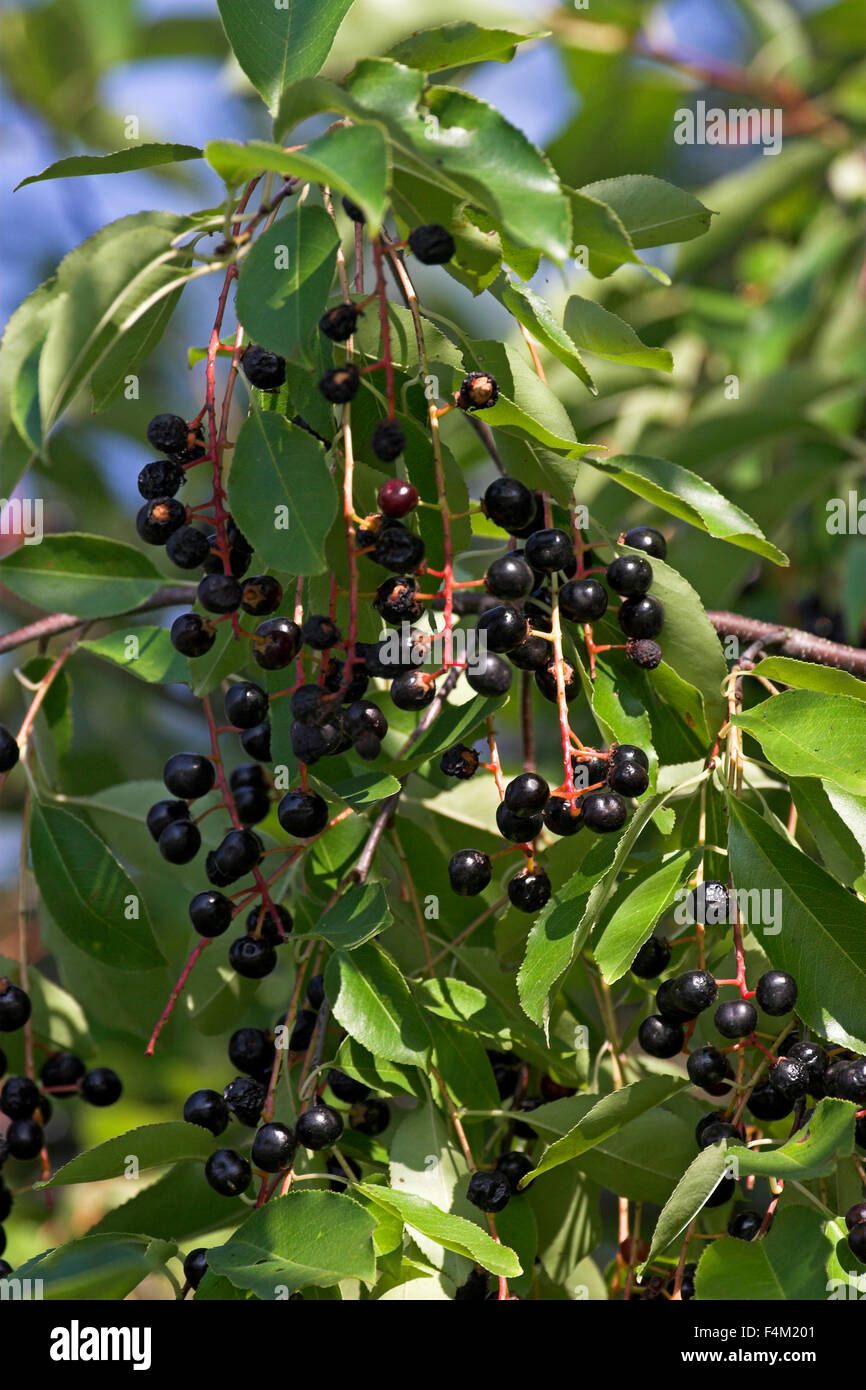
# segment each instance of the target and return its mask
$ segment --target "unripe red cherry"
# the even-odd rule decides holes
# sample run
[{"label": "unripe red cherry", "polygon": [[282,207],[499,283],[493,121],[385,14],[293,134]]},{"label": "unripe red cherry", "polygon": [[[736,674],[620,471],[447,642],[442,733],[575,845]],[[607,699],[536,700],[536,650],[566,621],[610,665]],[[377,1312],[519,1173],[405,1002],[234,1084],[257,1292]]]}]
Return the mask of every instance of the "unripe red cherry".
[{"label": "unripe red cherry", "polygon": [[394,477],[381,485],[377,499],[380,512],[390,518],[402,518],[414,509],[418,505],[419,497],[417,489],[409,482]]}]

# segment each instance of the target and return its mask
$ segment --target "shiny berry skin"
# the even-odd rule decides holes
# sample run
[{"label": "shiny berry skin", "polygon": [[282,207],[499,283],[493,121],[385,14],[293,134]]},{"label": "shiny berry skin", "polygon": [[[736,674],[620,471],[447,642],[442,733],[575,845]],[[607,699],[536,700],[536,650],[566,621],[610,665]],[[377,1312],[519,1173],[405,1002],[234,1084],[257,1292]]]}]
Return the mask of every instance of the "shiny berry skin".
[{"label": "shiny berry skin", "polygon": [[14,1032],[23,1027],[29,1019],[31,1014],[31,1001],[27,993],[3,977],[0,981],[0,1032]]},{"label": "shiny berry skin", "polygon": [[247,1076],[237,1076],[224,1087],[223,1100],[228,1108],[240,1123],[252,1128],[258,1124],[266,1098],[267,1088],[262,1082]]},{"label": "shiny berry skin", "polygon": [[[257,824],[266,818],[270,809],[270,798],[267,792],[261,789],[244,788],[235,796],[235,807],[242,826],[247,827]],[[262,725],[256,727],[262,729],[269,726]],[[247,731],[251,733],[256,731]]]},{"label": "shiny berry skin", "polygon": [[[534,679],[537,687],[543,696],[552,703],[557,703],[558,698],[555,662],[552,657],[545,666],[535,671]],[[563,677],[564,692],[566,703],[571,703],[581,694],[581,685],[577,674],[571,663],[564,659],[561,664]]]},{"label": "shiny berry skin", "polygon": [[361,1082],[336,1069],[331,1069],[327,1075],[328,1084],[334,1095],[340,1100],[350,1104],[366,1100],[370,1094],[370,1088]]},{"label": "shiny berry skin", "polygon": [[702,1087],[714,1085],[725,1079],[728,1064],[724,1055],[711,1045],[706,1045],[689,1054],[687,1065],[688,1075],[693,1084]]},{"label": "shiny berry skin", "polygon": [[488,373],[477,371],[468,374],[463,380],[455,401],[460,409],[470,411],[491,408],[497,403],[499,392],[498,385],[494,377]]},{"label": "shiny berry skin", "polygon": [[148,544],[165,545],[172,534],[187,522],[187,507],[175,498],[161,496],[144,504],[136,515],[136,529],[140,538]]},{"label": "shiny berry skin", "polygon": [[663,535],[658,531],[649,527],[635,527],[626,532],[621,542],[635,550],[641,550],[646,554],[654,558],[665,559],[667,552],[667,543]]},{"label": "shiny berry skin", "polygon": [[418,260],[427,265],[441,265],[453,258],[456,249],[454,239],[449,231],[439,223],[421,225],[410,232],[408,238],[409,249]]},{"label": "shiny berry skin", "polygon": [[374,562],[395,573],[416,572],[425,559],[425,544],[420,535],[410,531],[399,521],[390,521],[382,529],[375,542],[371,558]]},{"label": "shiny berry skin", "polygon": [[715,980],[707,970],[691,970],[675,978],[673,982],[672,995],[675,1004],[686,1012],[695,1015],[710,1007],[716,1000],[718,993],[718,987]]},{"label": "shiny berry skin", "polygon": [[215,890],[204,890],[194,896],[189,905],[189,917],[196,932],[204,938],[213,938],[219,936],[228,928],[232,919],[233,903],[221,893]]},{"label": "shiny berry skin", "polygon": [[252,907],[246,917],[247,934],[258,936],[275,946],[280,945],[293,930],[293,916],[283,904],[273,904],[271,908],[264,910],[261,902]]},{"label": "shiny berry skin", "polygon": [[503,802],[496,809],[496,823],[500,834],[506,839],[515,843],[527,843],[536,837],[540,832],[543,823],[541,815],[516,815]]},{"label": "shiny berry skin", "polygon": [[866,1107],[866,1058],[861,1058],[845,1065],[840,1076],[840,1089],[842,1098],[852,1101],[857,1104],[858,1108]]},{"label": "shiny berry skin", "polygon": [[263,721],[268,714],[269,700],[267,693],[259,686],[252,682],[243,681],[233,684],[226,693],[224,703],[226,721],[237,728],[246,729],[254,727]]},{"label": "shiny berry skin", "polygon": [[205,1166],[205,1177],[209,1185],[220,1195],[231,1197],[242,1195],[248,1188],[252,1178],[252,1171],[248,1161],[233,1150],[225,1148],[216,1151],[207,1160]]},{"label": "shiny berry skin", "polygon": [[508,661],[519,669],[534,672],[546,667],[550,659],[551,645],[545,638],[537,635],[529,635],[517,646],[508,651]]},{"label": "shiny berry skin", "polygon": [[664,609],[660,601],[649,594],[627,598],[620,607],[618,613],[619,625],[627,637],[642,639],[655,638],[661,632],[664,621]]},{"label": "shiny berry skin", "polygon": [[526,540],[525,553],[526,560],[533,570],[551,573],[565,569],[575,560],[572,542],[566,532],[556,528],[547,528],[535,532]]},{"label": "shiny berry skin", "polygon": [[351,401],[357,393],[360,383],[360,375],[357,367],[353,364],[348,363],[341,366],[333,368],[327,371],[318,383],[318,388],[325,399],[334,404],[342,404]]},{"label": "shiny berry skin", "polygon": [[743,1139],[742,1132],[734,1125],[726,1121],[713,1118],[707,1125],[701,1125],[700,1130],[696,1135],[699,1148],[704,1149],[723,1142],[734,1143],[741,1143]]},{"label": "shiny berry skin", "polygon": [[513,679],[513,671],[505,660],[496,654],[488,651],[483,656],[479,656],[471,661],[466,670],[466,678],[469,685],[476,693],[488,696],[504,695],[509,689]]},{"label": "shiny berry skin", "polygon": [[[374,429],[371,438],[371,448],[376,457],[384,462],[392,462],[398,458],[405,448],[406,442],[405,433],[401,424],[396,419],[379,421]],[[395,514],[405,516],[405,511]]]},{"label": "shiny berry skin", "polygon": [[717,1008],[714,1015],[715,1028],[725,1037],[733,1039],[745,1037],[751,1034],[757,1026],[758,1020],[757,1010],[751,1002],[744,999],[723,1002]]},{"label": "shiny berry skin", "polygon": [[617,831],[624,825],[627,818],[627,810],[620,796],[614,792],[606,793],[601,791],[588,793],[582,800],[582,814],[585,825],[591,830],[600,833],[608,833]]},{"label": "shiny berry skin", "polygon": [[274,613],[280,606],[283,596],[282,584],[270,575],[257,575],[245,578],[241,587],[240,607],[242,611],[253,616],[259,617]]},{"label": "shiny berry skin", "polygon": [[782,1119],[791,1114],[793,1107],[793,1102],[786,1097],[769,1082],[763,1082],[753,1090],[747,1102],[746,1107],[751,1115],[756,1119],[762,1121],[772,1121]]},{"label": "shiny berry skin", "polygon": [[297,1147],[297,1142],[294,1132],[284,1124],[277,1122],[270,1122],[261,1126],[256,1133],[251,1152],[251,1160],[254,1168],[270,1173],[287,1170],[291,1167]]},{"label": "shiny berry skin", "polygon": [[215,863],[221,873],[233,879],[239,878],[252,871],[260,861],[264,850],[261,840],[255,832],[248,829],[233,829],[227,833],[215,852]]},{"label": "shiny berry skin", "polygon": [[24,1161],[34,1158],[38,1155],[44,1146],[45,1141],[43,1127],[30,1117],[13,1121],[6,1132],[5,1139],[9,1154],[14,1158]]},{"label": "shiny berry skin", "polygon": [[271,723],[266,719],[248,729],[244,729],[241,734],[240,741],[242,747],[246,753],[260,761],[267,762],[271,761]]},{"label": "shiny berry skin", "polygon": [[506,785],[504,796],[504,805],[516,816],[535,816],[543,810],[549,798],[550,792],[548,784],[544,778],[533,772],[523,772]]},{"label": "shiny berry skin", "polygon": [[352,1130],[371,1136],[376,1136],[384,1132],[390,1123],[390,1110],[386,1101],[376,1098],[371,1098],[353,1103],[349,1115],[349,1125]]},{"label": "shiny berry skin", "polygon": [[528,1155],[519,1151],[509,1151],[499,1156],[496,1161],[496,1170],[506,1178],[512,1194],[516,1194],[519,1190],[519,1183],[535,1166]]},{"label": "shiny berry skin", "polygon": [[138,491],[142,498],[148,501],[163,497],[173,497],[185,481],[184,470],[176,463],[167,459],[160,459],[145,465],[139,473],[137,483]]},{"label": "shiny berry skin", "polygon": [[794,1009],[798,995],[798,986],[793,977],[785,971],[772,970],[764,973],[758,980],[756,987],[756,1002],[765,1013],[774,1017],[782,1016]]},{"label": "shiny berry skin", "polygon": [[271,1037],[261,1029],[253,1027],[247,1027],[234,1031],[228,1046],[228,1058],[238,1072],[261,1079],[269,1075],[275,1058],[275,1048]]},{"label": "shiny berry skin", "polygon": [[181,654],[191,658],[200,657],[210,650],[216,639],[216,631],[208,621],[199,614],[190,612],[177,617],[172,624],[170,631],[171,645]]},{"label": "shiny berry skin", "polygon": [[610,769],[612,765],[606,756],[602,755],[588,757],[574,755],[571,760],[573,780],[576,788],[581,791],[585,791],[592,787],[599,787],[607,783]]},{"label": "shiny berry skin", "polygon": [[256,763],[240,764],[229,773],[229,786],[233,793],[244,787],[264,787],[266,783],[265,776],[262,768]]},{"label": "shiny berry skin", "polygon": [[79,1080],[84,1076],[86,1069],[85,1064],[77,1055],[67,1052],[59,1052],[47,1058],[40,1071],[40,1079],[44,1088],[51,1088],[76,1085]]},{"label": "shiny berry skin", "polygon": [[786,1055],[795,1059],[806,1067],[809,1080],[809,1088],[812,1093],[817,1094],[813,1088],[822,1086],[827,1070],[828,1059],[825,1050],[818,1044],[807,1040],[803,1040],[793,1044],[787,1051]]},{"label": "shiny berry skin", "polygon": [[641,1022],[638,1032],[638,1042],[643,1051],[658,1058],[669,1058],[675,1056],[682,1050],[685,1035],[681,1024],[674,1022],[659,1015],[650,1015]]},{"label": "shiny berry skin", "polygon": [[736,1239],[747,1241],[755,1239],[759,1232],[763,1223],[763,1218],[762,1214],[753,1210],[747,1210],[734,1215],[728,1223],[727,1231],[730,1236]]},{"label": "shiny berry skin", "polygon": [[586,578],[568,580],[559,591],[558,600],[561,613],[568,620],[582,623],[593,622],[604,616],[609,604],[608,595],[603,585],[597,578],[591,576]]},{"label": "shiny berry skin", "polygon": [[194,1290],[198,1288],[207,1270],[207,1249],[199,1246],[187,1254],[183,1261],[183,1269],[184,1279],[189,1288]]},{"label": "shiny berry skin", "polygon": [[649,784],[649,775],[646,769],[636,762],[617,762],[612,760],[609,766],[607,779],[612,789],[623,796],[639,797],[647,790]]},{"label": "shiny berry skin", "polygon": [[866,1222],[866,1200],[861,1200],[850,1207],[845,1214],[846,1229],[850,1230],[855,1226]]},{"label": "shiny berry skin", "polygon": [[480,893],[489,885],[492,875],[491,861],[487,855],[474,849],[464,849],[454,854],[449,861],[448,871],[450,884],[453,891],[461,896],[474,896]]},{"label": "shiny berry skin", "polygon": [[96,1067],[86,1072],[81,1082],[80,1093],[83,1100],[97,1107],[106,1107],[115,1103],[122,1093],[122,1082],[114,1070],[107,1067]]},{"label": "shiny berry skin", "polygon": [[383,739],[388,730],[387,719],[377,704],[368,700],[357,700],[346,709],[343,718],[343,727],[347,735],[354,740],[366,733],[372,733],[379,739]]},{"label": "shiny berry skin", "polygon": [[609,752],[610,759],[612,764],[622,764],[632,762],[637,763],[645,769],[649,769],[649,761],[645,752],[639,746],[624,744],[617,744],[612,746]]},{"label": "shiny berry skin", "polygon": [[650,588],[653,576],[652,567],[643,556],[622,555],[614,559],[607,568],[605,574],[606,583],[617,594],[627,597],[643,594]]},{"label": "shiny berry skin", "polygon": [[277,957],[273,946],[262,939],[245,935],[232,942],[228,955],[229,963],[236,973],[244,978],[261,979],[271,973],[276,967]]},{"label": "shiny berry skin", "polygon": [[342,1116],[332,1107],[318,1101],[299,1116],[296,1126],[296,1134],[298,1143],[311,1150],[317,1151],[332,1146],[340,1137],[344,1128]]},{"label": "shiny berry skin", "polygon": [[214,787],[216,775],[213,763],[206,756],[183,752],[172,755],[165,764],[163,771],[163,780],[166,787],[175,797],[191,800],[205,795]]},{"label": "shiny berry skin", "polygon": [[697,1017],[697,1011],[691,1011],[683,1007],[677,1002],[674,991],[675,980],[669,978],[659,986],[656,992],[656,1006],[659,1014],[675,1022],[685,1022]]},{"label": "shiny berry skin", "polygon": [[794,1058],[782,1057],[777,1060],[769,1070],[768,1081],[786,1099],[794,1101],[807,1095],[809,1079],[808,1071],[805,1065]]},{"label": "shiny berry skin", "polygon": [[281,669],[290,664],[299,651],[301,643],[301,631],[298,625],[286,617],[274,617],[266,619],[257,626],[253,635],[252,648],[253,658],[258,665],[267,670]]},{"label": "shiny berry skin", "polygon": [[559,836],[569,836],[575,834],[582,828],[583,822],[581,814],[579,801],[573,806],[566,798],[555,795],[550,798],[544,809],[543,821],[548,830]]},{"label": "shiny berry skin", "polygon": [[259,345],[252,344],[243,353],[240,360],[241,368],[251,385],[264,391],[272,391],[278,389],[286,380],[285,359]]},{"label": "shiny berry skin", "polygon": [[25,1076],[12,1076],[7,1079],[0,1092],[0,1110],[11,1119],[23,1119],[32,1117],[39,1105],[40,1099],[39,1089],[31,1079]]},{"label": "shiny berry skin", "polygon": [[409,482],[396,478],[392,478],[382,484],[378,492],[377,501],[380,512],[387,517],[398,520],[416,508],[419,500],[418,490]]},{"label": "shiny berry skin", "polygon": [[326,337],[336,342],[345,342],[351,337],[357,326],[358,317],[363,313],[358,306],[350,302],[345,302],[334,306],[323,314],[319,320],[319,329]]},{"label": "shiny berry skin", "polygon": [[630,968],[632,973],[640,979],[650,979],[657,978],[667,966],[670,960],[671,948],[666,940],[652,935],[641,947],[637,953]]},{"label": "shiny berry skin", "polygon": [[467,1200],[482,1211],[493,1213],[501,1211],[507,1204],[512,1194],[511,1186],[505,1173],[497,1170],[490,1172],[478,1171],[472,1174],[466,1193]]},{"label": "shiny berry skin", "polygon": [[296,789],[285,792],[278,806],[278,818],[282,827],[286,832],[299,838],[311,838],[324,829],[328,822],[329,815],[327,803],[316,793]]},{"label": "shiny berry skin", "polygon": [[535,913],[540,911],[548,901],[552,891],[549,876],[542,870],[531,871],[526,868],[512,877],[507,886],[508,899],[515,908],[526,913]]},{"label": "shiny berry skin", "polygon": [[643,638],[628,638],[626,645],[626,657],[642,670],[654,670],[660,665],[663,658],[662,648],[654,640]]},{"label": "shiny berry skin", "polygon": [[687,897],[687,922],[713,926],[727,924],[729,919],[729,901],[727,887],[719,881],[710,880],[697,885]]},{"label": "shiny berry skin", "polygon": [[188,447],[189,427],[186,421],[176,415],[165,413],[153,417],[147,426],[146,435],[148,442],[159,452],[169,455],[176,455],[181,453]]},{"label": "shiny berry skin", "polygon": [[215,1136],[224,1132],[228,1125],[230,1117],[228,1108],[223,1098],[218,1092],[208,1089],[200,1089],[190,1094],[183,1105],[183,1118],[186,1122],[205,1129]]},{"label": "shiny berry skin", "polygon": [[327,615],[312,615],[303,622],[302,631],[302,643],[315,651],[324,651],[341,641],[341,633],[334,620]]},{"label": "shiny berry skin", "polygon": [[431,674],[420,671],[408,671],[396,677],[392,682],[390,689],[391,699],[398,708],[404,710],[420,710],[432,703],[436,693],[435,681]]},{"label": "shiny berry skin", "polygon": [[239,581],[230,575],[214,573],[204,575],[199,583],[197,591],[197,601],[209,612],[220,614],[235,612],[240,604],[242,593]]},{"label": "shiny berry skin", "polygon": [[848,1235],[848,1242],[849,1248],[856,1258],[862,1263],[866,1264],[866,1220],[857,1224],[850,1229]]},{"label": "shiny berry skin", "polygon": [[197,825],[188,819],[177,819],[168,824],[159,837],[158,848],[161,855],[167,862],[180,865],[190,862],[197,854],[201,846],[201,834]]},{"label": "shiny berry skin", "polygon": [[290,700],[290,710],[294,720],[304,725],[313,726],[326,722],[331,704],[327,699],[327,694],[321,686],[312,684],[304,684],[293,691]]},{"label": "shiny berry skin", "polygon": [[516,527],[522,527],[534,516],[535,502],[534,494],[518,480],[507,476],[495,479],[487,488],[482,501],[483,510],[490,520],[502,529],[511,532]]},{"label": "shiny berry skin", "polygon": [[467,780],[474,775],[480,764],[480,757],[476,750],[463,744],[457,744],[441,755],[439,766],[442,773],[446,776],[455,778],[459,780]]},{"label": "shiny berry skin", "polygon": [[530,594],[535,584],[535,580],[532,570],[522,556],[513,553],[504,555],[491,563],[484,576],[485,586],[488,593],[498,598],[509,600],[523,598]]},{"label": "shiny berry skin", "polygon": [[165,800],[154,803],[149,809],[146,818],[147,828],[153,839],[158,842],[163,830],[175,820],[189,820],[189,809],[185,801],[177,800]]}]

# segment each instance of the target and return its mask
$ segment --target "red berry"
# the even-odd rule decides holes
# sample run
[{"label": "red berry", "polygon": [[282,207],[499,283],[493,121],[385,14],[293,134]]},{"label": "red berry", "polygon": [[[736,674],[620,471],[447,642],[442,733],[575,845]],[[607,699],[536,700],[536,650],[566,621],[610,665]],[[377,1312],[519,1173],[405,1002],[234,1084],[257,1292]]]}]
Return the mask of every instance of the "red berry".
[{"label": "red berry", "polygon": [[399,519],[411,512],[418,505],[419,497],[417,489],[410,483],[397,478],[392,478],[382,484],[377,497],[379,509],[386,517]]}]

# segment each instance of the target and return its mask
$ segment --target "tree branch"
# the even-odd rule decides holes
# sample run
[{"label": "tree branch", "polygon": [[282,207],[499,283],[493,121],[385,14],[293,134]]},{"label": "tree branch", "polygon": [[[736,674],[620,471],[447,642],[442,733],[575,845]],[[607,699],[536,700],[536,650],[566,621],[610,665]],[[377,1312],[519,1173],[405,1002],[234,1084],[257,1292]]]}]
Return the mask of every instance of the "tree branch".
[{"label": "tree branch", "polygon": [[783,655],[848,671],[866,679],[866,650],[831,641],[798,629],[762,621],[730,612],[709,611],[708,616],[719,636],[732,635],[750,643],[760,640],[765,645],[777,646]]},{"label": "tree branch", "polygon": [[121,617],[130,616],[193,601],[196,589],[194,585],[174,585],[160,589],[139,606],[99,619],[86,619],[66,613],[59,613],[46,616],[24,627],[0,636],[0,653],[13,650],[31,641],[49,638],[79,626],[85,622],[112,621]]}]

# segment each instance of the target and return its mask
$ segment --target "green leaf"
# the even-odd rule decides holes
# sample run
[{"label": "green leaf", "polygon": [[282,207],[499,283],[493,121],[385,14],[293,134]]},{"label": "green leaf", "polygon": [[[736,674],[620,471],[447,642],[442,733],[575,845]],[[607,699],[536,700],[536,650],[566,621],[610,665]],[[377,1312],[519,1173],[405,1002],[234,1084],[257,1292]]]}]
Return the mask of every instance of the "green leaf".
[{"label": "green leaf", "polygon": [[121,1300],[127,1297],[148,1274],[162,1267],[176,1247],[170,1246],[167,1250],[164,1242],[151,1242],[149,1237],[106,1234],[74,1240],[54,1250],[39,1255],[16,1268],[14,1278],[22,1280],[41,1280],[41,1297],[47,1300],[77,1301],[84,1300]]},{"label": "green leaf", "polygon": [[735,1144],[727,1146],[728,1157],[735,1163],[738,1176],[769,1176],[797,1181],[830,1177],[838,1159],[850,1156],[854,1146],[854,1118],[857,1107],[853,1102],[825,1097],[818,1103],[805,1129],[798,1132],[777,1149],[749,1149]]},{"label": "green leaf", "polygon": [[177,301],[178,294],[191,273],[190,251],[172,244],[196,225],[190,219],[159,212],[142,212],[108,224],[67,255],[58,268],[56,282],[58,300],[39,361],[39,394],[43,433],[46,437],[62,412],[88,380],[93,377],[94,408],[101,409],[122,389],[125,376],[137,371],[142,361],[151,354]]},{"label": "green leaf", "polygon": [[281,0],[280,4],[270,3],[251,5],[248,0],[218,0],[219,14],[229,42],[240,66],[271,112],[275,115],[282,92],[289,84],[316,74],[326,59],[343,18],[351,6],[352,0]]},{"label": "green leaf", "polygon": [[424,1065],[428,1056],[431,1042],[424,1019],[394,961],[376,944],[369,942],[349,952],[339,950],[331,957],[326,970],[326,990],[336,1020],[374,1056],[401,1063]]},{"label": "green leaf", "polygon": [[467,64],[488,61],[509,62],[513,57],[518,45],[533,39],[546,37],[549,32],[544,30],[522,35],[509,30],[484,28],[471,21],[461,20],[418,31],[391,47],[384,56],[408,67],[429,73]]},{"label": "green leaf", "polygon": [[126,971],[145,970],[164,963],[138,890],[101,839],[86,824],[69,813],[38,802],[33,807],[31,830],[31,849],[34,871],[44,900],[59,929],[82,951],[104,964]]},{"label": "green leaf", "polygon": [[182,1161],[205,1160],[213,1150],[213,1136],[199,1127],[179,1120],[142,1126],[121,1134],[79,1154],[62,1167],[46,1183],[38,1183],[37,1187],[54,1187],[122,1178],[128,1169],[128,1159],[135,1158],[139,1171],[162,1167]]},{"label": "green leaf", "polygon": [[[94,1052],[94,1044],[89,1032],[86,1015],[78,999],[40,972],[30,970],[28,990],[33,1006],[31,1027],[34,1037],[47,1046],[73,1051],[88,1058]],[[0,956],[0,974],[15,979],[20,968],[19,961]]]},{"label": "green leaf", "polygon": [[564,327],[577,348],[592,352],[598,356],[627,365],[652,368],[669,372],[673,370],[673,360],[668,350],[643,344],[634,329],[622,319],[593,301],[572,294],[567,303],[564,318]]},{"label": "green leaf", "polygon": [[699,1262],[695,1283],[698,1300],[743,1301],[756,1302],[795,1300],[825,1301],[827,1297],[826,1244],[822,1237],[823,1214],[812,1207],[792,1205],[783,1207],[776,1213],[770,1232],[762,1239],[749,1242],[730,1238],[711,1242]]},{"label": "green leaf", "polygon": [[674,901],[682,884],[686,882],[697,865],[701,852],[694,850],[681,850],[652,861],[619,885],[610,904],[611,912],[606,918],[593,949],[594,958],[607,982],[613,984],[628,971],[637,952],[651,934],[657,922]]},{"label": "green leaf", "polygon": [[716,538],[758,554],[778,564],[787,565],[787,556],[766,540],[754,520],[723,496],[709,483],[692,472],[669,460],[635,455],[619,455],[608,458],[592,458],[586,460],[591,466],[613,478],[623,487]]},{"label": "green leaf", "polygon": [[171,643],[168,629],[154,626],[133,627],[127,634],[119,629],[96,639],[83,640],[78,647],[116,665],[144,682],[165,684],[190,682],[190,670],[187,659],[175,650]]},{"label": "green leaf", "polygon": [[711,1145],[701,1151],[688,1167],[663,1208],[657,1220],[648,1256],[641,1269],[645,1268],[681,1234],[700,1211],[726,1175],[727,1149],[725,1143]]},{"label": "green leaf", "polygon": [[610,206],[618,216],[629,235],[633,246],[639,249],[687,241],[702,235],[709,229],[713,213],[692,194],[661,179],[648,175],[626,175],[593,183],[583,187],[580,191]]},{"label": "green leaf", "polygon": [[809,690],[788,690],[771,697],[747,712],[736,716],[732,722],[760,741],[767,757],[781,770],[794,776],[814,776],[827,779],[856,796],[866,795],[866,703],[846,695],[821,693]]},{"label": "green leaf", "polygon": [[55,161],[40,173],[23,179],[16,187],[15,191],[29,184],[54,179],[116,173],[176,163],[201,158],[203,150],[190,145],[143,142],[135,146],[103,155],[77,155]]},{"label": "green leaf", "polygon": [[851,673],[831,667],[783,656],[768,656],[758,662],[753,669],[753,675],[760,675],[794,688],[810,690],[828,695],[843,695],[866,702],[866,682],[859,679]]},{"label": "green leaf", "polygon": [[381,884],[352,884],[339,899],[314,925],[309,932],[295,933],[296,936],[308,936],[324,940],[336,949],[351,951],[373,938],[392,924],[391,913]]},{"label": "green leaf", "polygon": [[523,1188],[545,1173],[577,1157],[612,1136],[637,1117],[661,1104],[689,1085],[685,1078],[662,1074],[647,1077],[602,1097],[590,1096],[580,1097],[581,1107],[586,1103],[585,1113],[565,1135],[547,1147],[533,1170],[520,1184]]},{"label": "green leaf", "polygon": [[433,1038],[435,1053],[435,1065],[453,1103],[460,1109],[483,1110],[499,1109],[500,1101],[489,1059],[476,1033],[433,1014],[426,1019]]},{"label": "green leaf", "polygon": [[[337,126],[297,150],[287,150],[276,144],[255,140],[243,145],[229,141],[211,141],[204,150],[206,159],[231,187],[266,171],[326,185],[357,203],[364,213],[371,232],[379,231],[386,209],[386,190],[390,182],[390,156],[383,133],[379,127],[371,123],[361,123],[350,126]],[[333,222],[322,209],[313,206],[300,211],[324,215],[333,231]]]},{"label": "green leaf", "polygon": [[499,395],[496,405],[484,411],[485,419],[493,428],[533,439],[572,458],[581,457],[587,446],[578,442],[569,416],[558,397],[519,353],[499,342],[486,340],[466,342],[466,368],[491,372],[499,385]]},{"label": "green leaf", "polygon": [[445,749],[460,741],[464,741],[472,731],[506,704],[508,697],[490,697],[474,696],[469,700],[459,705],[449,701],[444,707],[441,714],[414,745],[406,757],[394,760],[383,769],[390,773],[397,773],[402,776],[441,754]]},{"label": "green leaf", "polygon": [[595,394],[595,388],[592,379],[581,359],[574,343],[559,323],[549,305],[528,287],[514,282],[504,273],[499,275],[489,288],[494,297],[544,346],[570,369]]},{"label": "green leaf", "polygon": [[134,607],[152,595],[164,582],[148,558],[129,545],[102,537],[76,533],[46,535],[39,546],[21,546],[2,561],[2,581],[16,594],[37,606],[56,612],[69,612],[81,618],[93,618],[112,615]]},{"label": "green leaf", "polygon": [[[72,712],[70,706],[72,687],[67,667],[56,673],[41,704],[38,718],[44,718],[50,733],[54,748],[55,760],[67,756],[71,745],[73,730]],[[40,682],[48,672],[53,664],[52,657],[33,657],[20,668],[20,675],[33,686]]]},{"label": "green leaf", "polygon": [[260,1299],[275,1300],[306,1286],[326,1288],[351,1278],[370,1283],[375,1279],[375,1260],[372,1237],[376,1222],[366,1210],[346,1195],[315,1191],[297,1191],[274,1199],[251,1214],[225,1245],[208,1250],[208,1270],[227,1279],[236,1287],[251,1291]]},{"label": "green leaf", "polygon": [[663,283],[669,283],[669,277],[657,268],[644,263],[637,254],[629,234],[614,210],[602,201],[588,195],[586,191],[573,190],[568,190],[572,216],[572,235],[575,254],[582,260],[583,248],[588,252],[588,267],[593,275],[603,278],[613,273],[620,265],[629,263],[641,265]]},{"label": "green leaf", "polygon": [[298,351],[304,352],[325,307],[335,269],[338,238],[333,222],[322,207],[302,205],[278,220],[257,239],[241,266],[237,294],[238,315],[253,340],[288,358]]},{"label": "green leaf", "polygon": [[791,973],[800,985],[796,1011],[805,1024],[835,1044],[866,1053],[863,1001],[866,996],[866,905],[741,801],[731,796],[729,800],[730,824],[729,852],[734,884],[739,889],[779,892],[782,909],[782,930],[761,932],[761,946],[772,966]]},{"label": "green leaf", "polygon": [[205,1182],[199,1164],[181,1161],[122,1204],[105,1214],[89,1231],[90,1235],[109,1233],[147,1234],[151,1238],[181,1241],[208,1231],[224,1228],[239,1215],[244,1215],[248,1210],[240,1198],[227,1198],[217,1193]]},{"label": "green leaf", "polygon": [[392,1189],[368,1184],[358,1184],[358,1189],[371,1200],[397,1213],[412,1234],[417,1232],[446,1249],[469,1258],[493,1274],[511,1278],[517,1277],[522,1272],[520,1263],[515,1253],[509,1247],[499,1244],[472,1222],[462,1217],[445,1212],[424,1198],[408,1192],[397,1192]]},{"label": "green leaf", "polygon": [[396,778],[389,774],[373,773],[361,774],[348,780],[336,783],[332,790],[343,801],[357,811],[367,809],[394,794],[400,789],[400,784]]},{"label": "green leaf", "polygon": [[822,859],[830,872],[848,886],[852,886],[864,873],[866,849],[866,798],[858,798],[838,790],[833,783],[823,783],[815,778],[800,778],[790,777],[789,789],[798,813],[817,843]]},{"label": "green leaf", "polygon": [[0,438],[4,447],[0,451],[0,475],[3,496],[10,497],[31,456],[39,452],[42,445],[42,430],[38,390],[39,356],[59,301],[56,276],[36,288],[18,307],[6,325],[0,346]]},{"label": "green leaf", "polygon": [[229,507],[238,525],[267,565],[299,575],[320,574],[327,568],[323,546],[337,511],[337,494],[321,444],[305,431],[294,427],[279,415],[254,411],[241,427],[237,437],[228,484]]}]

